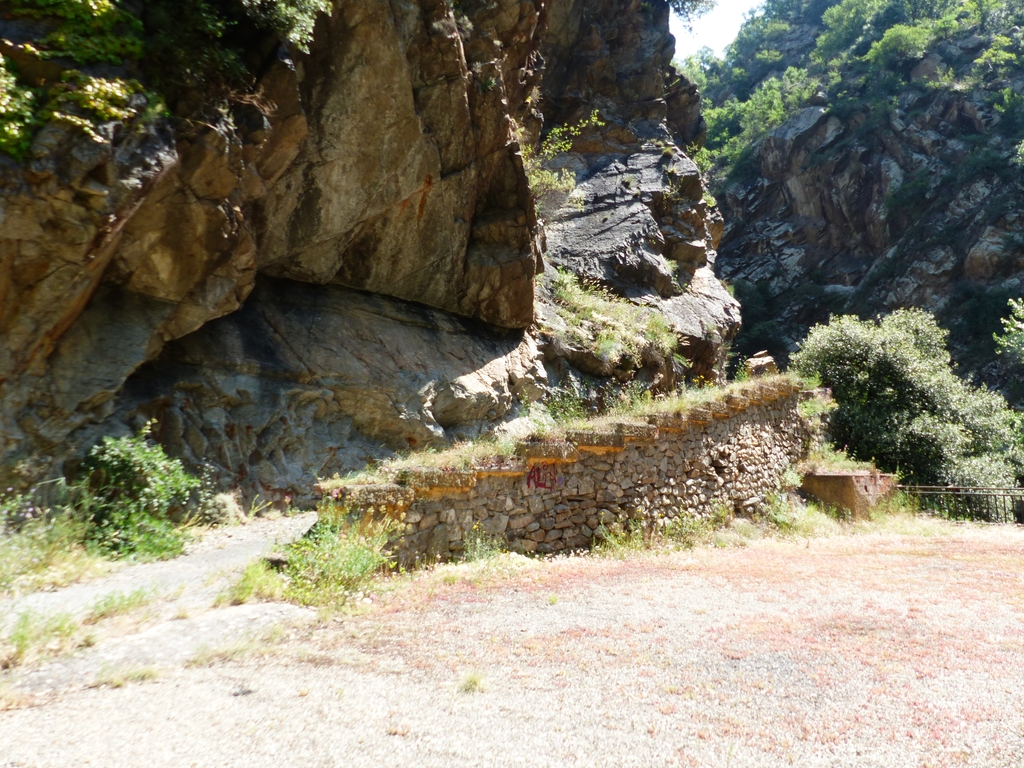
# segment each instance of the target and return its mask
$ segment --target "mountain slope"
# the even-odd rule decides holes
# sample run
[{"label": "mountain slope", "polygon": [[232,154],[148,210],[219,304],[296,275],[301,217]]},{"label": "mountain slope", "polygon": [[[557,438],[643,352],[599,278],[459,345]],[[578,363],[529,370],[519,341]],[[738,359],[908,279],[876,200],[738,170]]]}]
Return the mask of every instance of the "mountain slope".
[{"label": "mountain slope", "polygon": [[727,222],[716,271],[734,284],[744,307],[744,327],[736,343],[741,356],[766,347],[785,357],[810,326],[836,312],[870,315],[912,305],[933,311],[950,331],[954,355],[965,371],[1010,391],[1018,377],[995,354],[991,336],[1007,312],[1007,299],[1024,294],[1024,149],[1024,36],[1024,8],[1010,0],[950,1],[846,0],[842,2],[787,0],[768,3],[763,13],[748,22],[723,61],[703,54],[685,65],[713,106],[707,109],[709,158],[716,163],[714,188]]}]

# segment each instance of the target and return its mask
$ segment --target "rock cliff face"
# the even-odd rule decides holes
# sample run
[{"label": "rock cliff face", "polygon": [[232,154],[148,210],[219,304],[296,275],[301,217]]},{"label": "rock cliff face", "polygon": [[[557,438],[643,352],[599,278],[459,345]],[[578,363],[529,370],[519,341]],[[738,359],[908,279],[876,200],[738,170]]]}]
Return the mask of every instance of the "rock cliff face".
[{"label": "rock cliff face", "polygon": [[[520,150],[520,137],[538,138],[542,107],[549,126],[598,107],[607,126],[571,153],[585,196],[584,209],[553,213],[547,227],[551,260],[606,281],[623,295],[668,314],[697,365],[716,366],[721,342],[736,332],[736,305],[709,273],[722,221],[704,205],[697,168],[673,147],[700,138],[699,101],[684,80],[665,85],[671,44],[666,7],[614,0],[472,2],[341,0],[330,17],[319,18],[308,54],[279,47],[260,74],[253,93],[205,123],[163,120],[142,124],[105,123],[96,138],[57,123],[38,131],[27,164],[0,157],[0,335],[0,466],[6,482],[59,472],[104,434],[124,433],[155,417],[160,441],[194,466],[209,464],[223,487],[240,485],[249,497],[302,496],[315,475],[356,469],[372,457],[482,433],[544,395],[558,364],[537,345],[536,276],[543,268],[544,223],[539,221]],[[636,176],[633,190],[619,182]]]},{"label": "rock cliff face", "polygon": [[912,306],[933,311],[950,331],[953,353],[966,368],[991,384],[1008,385],[1007,372],[995,358],[991,338],[1010,296],[1024,295],[1024,241],[1019,237],[1024,216],[1024,192],[1020,170],[1012,162],[1017,142],[1011,116],[998,108],[1001,89],[1024,93],[1024,74],[967,92],[941,87],[938,78],[970,63],[985,41],[976,36],[940,44],[939,51],[908,65],[902,90],[892,101],[848,111],[829,103],[805,107],[756,146],[747,178],[731,182],[719,194],[727,224],[717,267],[721,276],[735,282],[747,309],[740,353],[749,354],[765,347],[784,357],[813,323],[826,321],[830,313],[872,314]]},{"label": "rock cliff face", "polygon": [[[549,63],[543,83],[546,120],[557,124],[579,124],[596,110],[604,124],[586,128],[571,149],[551,164],[575,174],[577,189],[570,200],[546,213],[547,261],[664,315],[680,339],[686,370],[674,370],[671,360],[650,360],[649,380],[673,385],[677,375],[713,379],[722,366],[725,345],[738,331],[739,307],[711,272],[723,226],[721,215],[707,203],[703,181],[695,164],[681,149],[703,140],[704,125],[696,89],[670,68],[675,43],[667,31],[668,7],[620,0],[554,4],[543,49]],[[584,374],[601,372],[585,365]]]}]

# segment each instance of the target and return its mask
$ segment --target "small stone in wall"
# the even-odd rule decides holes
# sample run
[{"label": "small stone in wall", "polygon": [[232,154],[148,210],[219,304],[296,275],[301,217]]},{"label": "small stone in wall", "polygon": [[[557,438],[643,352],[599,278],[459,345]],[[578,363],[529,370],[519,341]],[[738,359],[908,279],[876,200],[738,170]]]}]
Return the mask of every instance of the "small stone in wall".
[{"label": "small stone in wall", "polygon": [[746,373],[750,377],[757,377],[778,374],[778,368],[773,357],[764,350],[757,353],[746,360],[744,365]]}]

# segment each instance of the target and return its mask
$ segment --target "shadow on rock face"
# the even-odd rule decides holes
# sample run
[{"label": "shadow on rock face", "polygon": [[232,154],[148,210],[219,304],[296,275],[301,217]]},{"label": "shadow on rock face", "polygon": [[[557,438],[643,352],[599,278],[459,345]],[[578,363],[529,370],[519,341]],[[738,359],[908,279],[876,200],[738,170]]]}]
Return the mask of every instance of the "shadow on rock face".
[{"label": "shadow on rock face", "polygon": [[411,448],[423,448],[481,434],[512,412],[517,403],[539,398],[544,374],[533,339],[522,332],[504,331],[416,305],[335,286],[320,286],[262,277],[243,308],[168,346],[162,355],[130,378],[116,404],[117,417],[134,426],[149,418],[158,418],[160,439],[170,452],[193,464],[211,463],[223,485],[239,485],[248,497],[308,499],[316,476],[363,468],[367,460]]}]

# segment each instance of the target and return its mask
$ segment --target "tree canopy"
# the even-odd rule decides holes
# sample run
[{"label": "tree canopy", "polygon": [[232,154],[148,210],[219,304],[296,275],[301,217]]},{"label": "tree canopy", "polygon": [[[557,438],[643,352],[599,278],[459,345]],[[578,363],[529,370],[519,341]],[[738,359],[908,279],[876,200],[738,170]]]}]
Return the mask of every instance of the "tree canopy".
[{"label": "tree canopy", "polygon": [[862,321],[853,316],[833,317],[828,324],[813,327],[791,362],[802,374],[818,376],[824,386],[830,387],[838,405],[831,426],[835,444],[845,446],[853,458],[873,461],[883,470],[901,473],[908,482],[927,485],[1010,486],[1021,472],[1016,416],[999,394],[969,384],[955,375],[946,346],[947,332],[939,327],[932,316],[922,309],[900,310],[882,319]]}]

